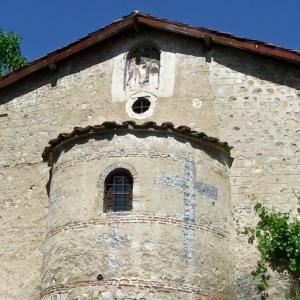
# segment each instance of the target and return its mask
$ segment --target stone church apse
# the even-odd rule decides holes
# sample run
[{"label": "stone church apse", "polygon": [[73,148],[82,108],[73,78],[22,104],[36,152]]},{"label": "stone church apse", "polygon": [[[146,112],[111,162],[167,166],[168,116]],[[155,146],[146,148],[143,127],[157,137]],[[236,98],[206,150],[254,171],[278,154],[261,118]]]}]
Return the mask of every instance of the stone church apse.
[{"label": "stone church apse", "polygon": [[233,280],[233,264],[229,239],[233,231],[231,212],[230,188],[228,172],[231,164],[230,147],[226,144],[183,126],[175,127],[171,122],[158,125],[151,121],[138,126],[133,120],[121,124],[106,122],[101,125],[75,129],[69,134],[61,134],[44,150],[43,157],[50,165],[48,226],[44,250],[43,285],[42,299],[86,299],[118,299],[222,299],[232,293],[231,287]]},{"label": "stone church apse", "polygon": [[[297,215],[297,197],[299,193],[300,155],[299,148],[300,54],[294,51],[251,40],[133,12],[129,15],[15,71],[0,78],[0,129],[2,141],[0,154],[0,182],[1,228],[0,275],[1,279],[0,299],[15,300],[134,300],[256,299],[260,294],[250,273],[255,269],[258,256],[256,244],[249,245],[244,226],[255,226],[257,220],[254,208],[255,202],[260,202],[268,208]],[[274,273],[267,291],[270,299],[286,299],[288,278]]]}]

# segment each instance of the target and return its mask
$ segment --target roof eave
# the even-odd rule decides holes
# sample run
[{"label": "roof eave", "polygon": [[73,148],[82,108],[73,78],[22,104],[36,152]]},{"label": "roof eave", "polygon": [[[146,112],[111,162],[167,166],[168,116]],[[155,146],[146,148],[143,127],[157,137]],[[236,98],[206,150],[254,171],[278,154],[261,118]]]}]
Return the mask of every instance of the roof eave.
[{"label": "roof eave", "polygon": [[86,49],[119,33],[126,30],[132,26],[134,21],[131,15],[129,17],[113,23],[109,25],[104,28],[92,33],[85,37],[51,53],[36,60],[26,65],[21,68],[9,73],[1,78],[0,79],[0,89],[3,88],[24,78],[31,74],[48,67],[50,70],[53,65]]},{"label": "roof eave", "polygon": [[266,44],[262,42],[247,39],[233,36],[229,34],[222,33],[202,28],[197,28],[184,24],[161,19],[145,14],[138,12],[133,13],[101,29],[90,34],[85,37],[34,61],[27,65],[15,71],[9,73],[0,79],[0,89],[10,85],[38,71],[46,68],[53,69],[57,63],[78,53],[96,44],[127,30],[132,27],[136,29],[137,24],[160,30],[166,31],[200,39],[210,38],[212,43],[236,48],[261,55],[281,60],[299,66],[300,64],[300,53],[290,50]]},{"label": "roof eave", "polygon": [[181,23],[171,22],[167,20],[159,19],[146,15],[138,15],[137,18],[138,23],[154,28],[179,34],[195,38],[203,39],[209,37],[212,41],[214,43],[236,48],[262,55],[284,60],[288,62],[293,63],[300,65],[300,54],[296,51],[291,50],[279,47],[266,44],[262,42],[257,41],[239,37],[236,37],[232,35],[213,31],[202,28],[195,28]]}]

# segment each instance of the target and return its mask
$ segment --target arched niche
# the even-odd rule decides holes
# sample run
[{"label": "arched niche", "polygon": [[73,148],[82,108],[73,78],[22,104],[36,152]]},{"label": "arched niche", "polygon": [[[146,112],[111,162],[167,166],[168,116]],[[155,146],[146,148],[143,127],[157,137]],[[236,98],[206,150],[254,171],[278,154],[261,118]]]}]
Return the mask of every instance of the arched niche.
[{"label": "arched niche", "polygon": [[159,89],[160,73],[160,50],[152,44],[148,44],[140,44],[134,47],[128,54],[126,58],[125,72],[124,81],[124,88],[129,91],[140,90],[144,88],[152,88]]}]

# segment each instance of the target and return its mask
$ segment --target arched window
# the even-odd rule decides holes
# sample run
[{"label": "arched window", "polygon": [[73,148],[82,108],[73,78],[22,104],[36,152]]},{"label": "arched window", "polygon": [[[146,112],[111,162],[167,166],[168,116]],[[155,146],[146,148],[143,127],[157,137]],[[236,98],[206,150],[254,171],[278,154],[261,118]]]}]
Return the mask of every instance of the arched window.
[{"label": "arched window", "polygon": [[146,86],[148,87],[157,88],[159,87],[160,58],[160,51],[151,46],[143,46],[137,48],[130,53],[127,58],[126,67],[126,80],[125,85],[126,89],[133,90],[138,90]]},{"label": "arched window", "polygon": [[128,170],[122,168],[118,168],[110,173],[105,179],[104,202],[104,212],[117,211],[127,211],[132,209],[132,196],[133,178]]}]

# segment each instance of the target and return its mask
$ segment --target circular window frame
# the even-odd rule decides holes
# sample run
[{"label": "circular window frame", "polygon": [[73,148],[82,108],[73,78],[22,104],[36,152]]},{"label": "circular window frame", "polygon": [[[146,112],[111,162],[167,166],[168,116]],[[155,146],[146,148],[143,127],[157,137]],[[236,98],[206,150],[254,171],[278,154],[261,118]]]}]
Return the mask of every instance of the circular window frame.
[{"label": "circular window frame", "polygon": [[[155,110],[157,100],[156,96],[150,93],[146,92],[138,92],[131,96],[129,100],[128,100],[126,104],[126,108],[125,108],[128,115],[131,118],[141,120],[139,119],[144,119],[152,116]],[[137,113],[133,111],[133,107],[134,103],[139,99],[137,98],[147,98],[148,101],[149,99],[150,104],[149,108],[144,112],[140,113]]]},{"label": "circular window frame", "polygon": [[[138,97],[134,102],[132,106],[132,109],[135,113],[140,114],[144,113],[150,109],[151,103],[148,97]],[[140,110],[142,111],[137,111]]]}]

